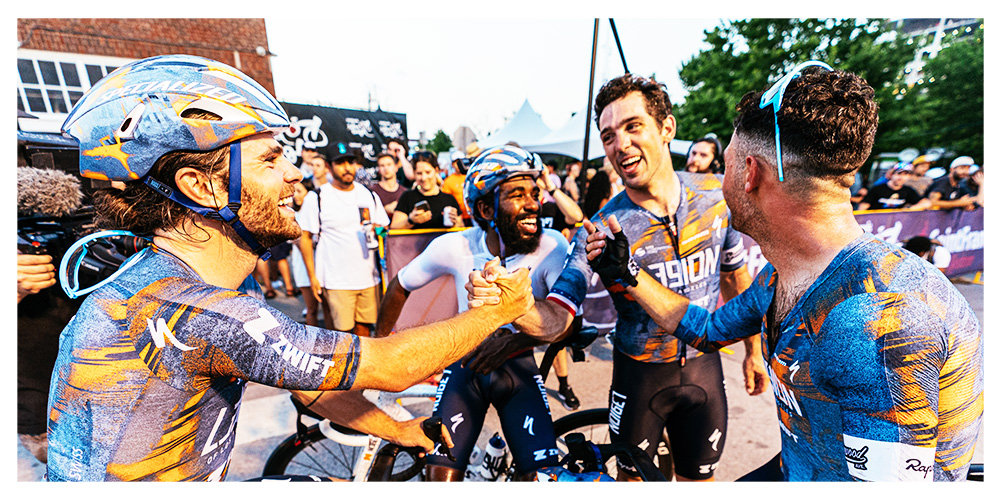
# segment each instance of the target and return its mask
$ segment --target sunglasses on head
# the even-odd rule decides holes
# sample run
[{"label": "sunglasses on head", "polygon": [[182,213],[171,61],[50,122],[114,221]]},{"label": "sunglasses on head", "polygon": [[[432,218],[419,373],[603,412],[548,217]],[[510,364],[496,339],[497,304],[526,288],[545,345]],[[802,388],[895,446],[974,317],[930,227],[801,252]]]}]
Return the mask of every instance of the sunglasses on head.
[{"label": "sunglasses on head", "polygon": [[792,80],[800,75],[805,68],[812,66],[818,66],[833,72],[833,68],[822,62],[813,60],[798,64],[787,74],[779,80],[767,91],[763,94],[759,106],[760,110],[772,105],[774,114],[776,153],[779,182],[783,181],[783,164],[781,150],[780,131],[777,114],[781,107],[784,93],[786,89]]}]

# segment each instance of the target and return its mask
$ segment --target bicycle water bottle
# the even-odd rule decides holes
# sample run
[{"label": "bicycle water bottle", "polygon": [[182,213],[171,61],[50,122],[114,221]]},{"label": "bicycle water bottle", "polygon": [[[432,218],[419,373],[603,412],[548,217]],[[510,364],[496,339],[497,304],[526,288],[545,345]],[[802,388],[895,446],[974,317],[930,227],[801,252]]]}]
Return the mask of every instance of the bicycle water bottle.
[{"label": "bicycle water bottle", "polygon": [[490,481],[496,481],[506,470],[507,447],[505,442],[500,436],[498,432],[488,441],[483,458],[483,463],[480,469],[480,474],[486,479]]}]

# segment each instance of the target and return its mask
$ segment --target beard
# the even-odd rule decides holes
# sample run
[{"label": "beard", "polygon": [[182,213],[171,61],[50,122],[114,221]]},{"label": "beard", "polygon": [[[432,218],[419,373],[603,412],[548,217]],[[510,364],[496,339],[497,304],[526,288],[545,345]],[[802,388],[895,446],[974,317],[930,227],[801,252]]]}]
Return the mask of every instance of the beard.
[{"label": "beard", "polygon": [[[741,169],[729,169],[726,173],[723,184],[723,190],[725,201],[730,211],[730,226],[734,229],[751,237],[756,240],[760,235],[758,229],[762,220],[759,214],[742,189],[745,183],[745,171]],[[731,189],[726,189],[731,185]]]},{"label": "beard", "polygon": [[[291,185],[276,199],[269,198],[263,191],[252,185],[244,183],[242,193],[243,204],[240,211],[240,219],[259,244],[265,248],[270,248],[286,241],[298,238],[301,234],[301,228],[294,219],[283,216],[278,206],[278,201],[295,193]],[[242,238],[237,237],[237,242],[243,242]]]},{"label": "beard", "polygon": [[[508,256],[516,254],[529,254],[535,251],[539,246],[542,233],[541,221],[539,217],[539,211],[533,212],[526,212],[519,216],[501,212],[500,217],[497,221],[497,227],[501,239],[505,248],[505,254]],[[526,232],[517,222],[526,217],[535,217],[537,222],[536,226],[537,230],[533,233]]]}]

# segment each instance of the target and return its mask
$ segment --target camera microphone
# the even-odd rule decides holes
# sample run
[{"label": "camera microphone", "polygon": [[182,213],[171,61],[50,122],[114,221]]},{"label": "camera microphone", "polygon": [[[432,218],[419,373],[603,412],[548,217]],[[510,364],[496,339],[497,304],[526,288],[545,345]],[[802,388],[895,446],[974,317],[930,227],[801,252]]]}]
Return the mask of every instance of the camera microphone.
[{"label": "camera microphone", "polygon": [[80,187],[80,181],[71,175],[54,169],[41,169],[30,167],[17,167],[17,207],[18,217],[42,216],[51,217],[62,217],[72,214],[81,207],[83,197]]}]

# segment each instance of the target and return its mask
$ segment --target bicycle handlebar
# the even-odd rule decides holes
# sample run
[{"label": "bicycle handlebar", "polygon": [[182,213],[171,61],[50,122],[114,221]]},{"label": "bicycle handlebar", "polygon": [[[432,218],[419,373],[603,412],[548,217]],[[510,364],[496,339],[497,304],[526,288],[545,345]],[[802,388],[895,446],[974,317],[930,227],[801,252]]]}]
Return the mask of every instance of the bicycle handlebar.
[{"label": "bicycle handlebar", "polygon": [[565,441],[568,450],[567,454],[559,464],[574,473],[593,472],[606,472],[605,462],[612,456],[616,456],[619,460],[626,459],[634,465],[638,472],[640,477],[644,482],[657,481],[667,481],[667,479],[645,452],[635,446],[621,443],[595,444],[586,440],[582,433],[571,433],[566,436]]},{"label": "bicycle handlebar", "polygon": [[[402,450],[416,456],[426,451],[421,447],[404,447],[390,442],[377,452],[368,475],[368,482],[385,482],[390,480],[396,457]],[[427,437],[437,444],[443,452],[452,462],[456,461],[449,447],[445,445],[442,432],[442,419],[438,416],[433,416],[421,422],[421,429]]]}]

